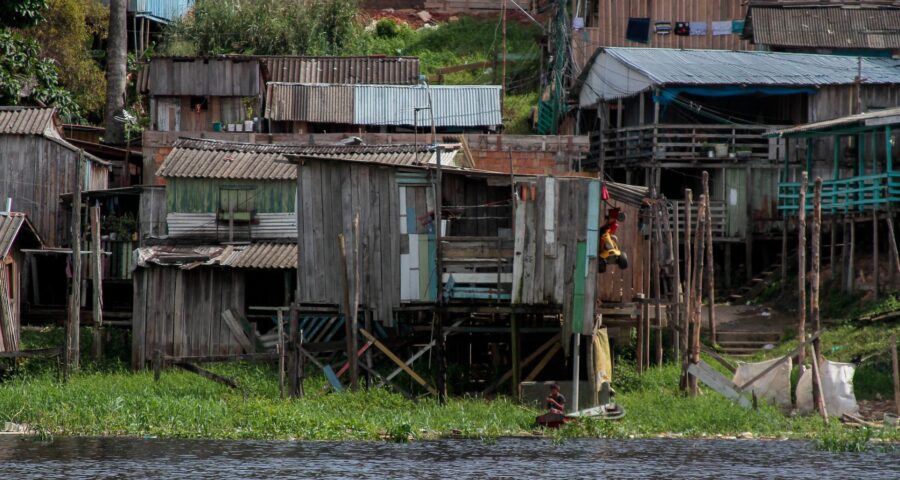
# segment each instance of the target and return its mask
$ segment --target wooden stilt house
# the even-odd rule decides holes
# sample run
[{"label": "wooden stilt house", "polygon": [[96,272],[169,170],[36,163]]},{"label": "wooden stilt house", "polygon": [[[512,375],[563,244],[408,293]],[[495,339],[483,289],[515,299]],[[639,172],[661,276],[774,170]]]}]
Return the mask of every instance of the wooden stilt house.
[{"label": "wooden stilt house", "polygon": [[24,213],[12,212],[0,212],[0,352],[11,352],[19,350],[22,307],[22,295],[28,290],[27,286],[22,287],[27,278],[24,273],[28,269],[23,249],[33,249],[42,247],[41,238]]}]

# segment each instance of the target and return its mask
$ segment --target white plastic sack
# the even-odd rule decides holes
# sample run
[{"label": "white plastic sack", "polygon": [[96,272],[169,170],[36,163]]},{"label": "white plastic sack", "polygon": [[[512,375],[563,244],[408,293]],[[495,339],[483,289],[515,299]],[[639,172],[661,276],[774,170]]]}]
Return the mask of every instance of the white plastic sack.
[{"label": "white plastic sack", "polygon": [[[787,409],[791,408],[790,383],[790,375],[793,363],[789,359],[752,384],[747,390],[756,394],[757,398],[762,399],[773,405]],[[761,373],[779,360],[778,359],[755,363],[742,363],[738,365],[732,381],[735,385],[739,386]]]},{"label": "white plastic sack", "polygon": [[[846,413],[854,415],[859,415],[859,408],[853,390],[853,378],[855,370],[854,364],[834,362],[824,360],[820,363],[822,388],[827,414],[832,417],[839,417]],[[796,393],[797,401],[797,409],[799,413],[808,414],[814,411],[812,396],[812,369],[808,367],[799,379]]]}]

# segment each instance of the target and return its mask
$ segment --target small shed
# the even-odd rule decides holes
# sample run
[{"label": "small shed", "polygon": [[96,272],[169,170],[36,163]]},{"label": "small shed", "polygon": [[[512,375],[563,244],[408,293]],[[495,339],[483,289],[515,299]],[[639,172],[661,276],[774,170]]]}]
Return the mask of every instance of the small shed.
[{"label": "small shed", "polygon": [[132,366],[139,369],[152,359],[156,350],[167,356],[193,356],[249,353],[239,338],[241,334],[233,331],[223,316],[224,311],[231,310],[235,320],[242,322],[246,319],[248,305],[282,306],[289,303],[297,257],[296,243],[257,243],[249,245],[210,245],[150,246],[137,249],[135,255],[132,343]]},{"label": "small shed", "polygon": [[[13,208],[26,214],[46,244],[53,247],[66,245],[69,237],[69,221],[60,208],[60,195],[74,191],[76,182],[81,182],[82,190],[99,190],[108,188],[109,163],[82,151],[63,139],[60,133],[60,123],[54,108],[0,107],[0,171],[5,172],[0,177],[0,203],[5,203],[6,199],[12,199]],[[77,161],[82,157],[85,163],[84,177],[76,179]]]},{"label": "small shed", "polygon": [[20,344],[19,340],[22,310],[22,297],[28,289],[23,287],[23,283],[27,277],[24,273],[26,271],[25,254],[22,250],[41,248],[42,244],[41,238],[25,214],[18,212],[0,212],[0,352],[7,352],[18,351]]}]

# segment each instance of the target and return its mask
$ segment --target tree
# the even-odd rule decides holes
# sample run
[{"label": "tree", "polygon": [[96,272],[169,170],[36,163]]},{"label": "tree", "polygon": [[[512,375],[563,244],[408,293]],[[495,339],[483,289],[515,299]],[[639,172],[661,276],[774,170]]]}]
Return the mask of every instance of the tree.
[{"label": "tree", "polygon": [[127,52],[127,31],[126,8],[125,0],[110,0],[109,31],[107,54],[107,82],[105,120],[105,134],[104,139],[107,143],[120,144],[125,140],[124,135],[125,127],[124,122],[117,120],[117,116],[121,117],[125,104]]},{"label": "tree", "polygon": [[43,22],[30,28],[20,30],[23,36],[36,40],[40,46],[41,55],[55,61],[58,66],[60,84],[71,92],[75,101],[88,118],[99,122],[104,112],[105,100],[102,94],[106,88],[105,72],[98,60],[102,55],[102,51],[94,50],[94,46],[107,36],[108,10],[97,0],[47,0],[48,7],[43,16]]},{"label": "tree", "polygon": [[47,8],[46,0],[3,0],[0,4],[0,26],[16,28],[23,28],[35,25],[42,21],[43,15]]},{"label": "tree", "polygon": [[70,93],[59,85],[57,66],[53,61],[42,57],[38,43],[8,29],[0,28],[0,105],[38,105],[55,106],[66,120],[71,121],[78,117],[80,112]]}]

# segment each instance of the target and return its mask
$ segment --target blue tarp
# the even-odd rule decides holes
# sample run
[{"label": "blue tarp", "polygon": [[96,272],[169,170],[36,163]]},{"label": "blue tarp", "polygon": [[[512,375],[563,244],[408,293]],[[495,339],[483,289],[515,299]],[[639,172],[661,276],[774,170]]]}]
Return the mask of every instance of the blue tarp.
[{"label": "blue tarp", "polygon": [[700,96],[717,97],[735,96],[755,94],[776,95],[811,94],[815,94],[817,90],[813,88],[768,87],[764,86],[754,87],[724,86],[722,87],[681,87],[665,88],[661,91],[660,95],[654,96],[654,102],[664,105],[668,105],[679,95],[683,93]]}]

